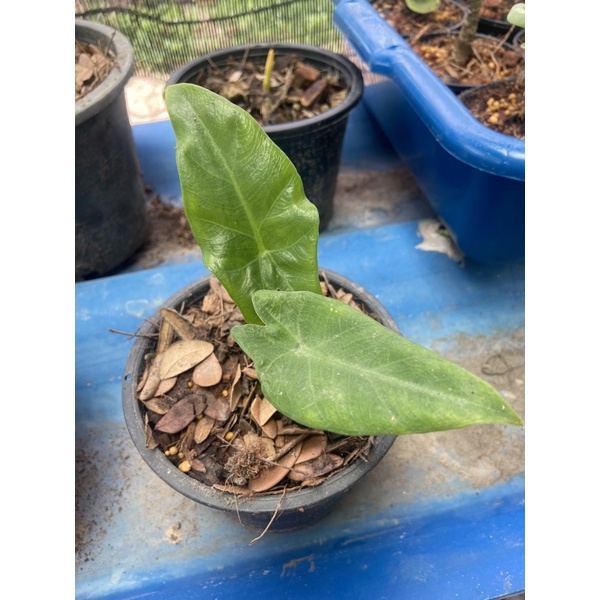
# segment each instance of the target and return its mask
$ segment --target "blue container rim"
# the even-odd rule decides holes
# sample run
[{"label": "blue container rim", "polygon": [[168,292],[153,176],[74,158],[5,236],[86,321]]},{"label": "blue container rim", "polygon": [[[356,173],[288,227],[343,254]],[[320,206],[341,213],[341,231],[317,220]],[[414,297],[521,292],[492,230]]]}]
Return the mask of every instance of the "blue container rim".
[{"label": "blue container rim", "polygon": [[399,89],[407,101],[419,115],[425,125],[446,151],[459,160],[485,172],[521,181],[525,181],[525,141],[498,133],[486,127],[478,121],[456,96],[411,48],[407,42],[381,17],[373,6],[365,0],[333,0],[336,5],[333,14],[334,23],[372,72],[389,77]]}]

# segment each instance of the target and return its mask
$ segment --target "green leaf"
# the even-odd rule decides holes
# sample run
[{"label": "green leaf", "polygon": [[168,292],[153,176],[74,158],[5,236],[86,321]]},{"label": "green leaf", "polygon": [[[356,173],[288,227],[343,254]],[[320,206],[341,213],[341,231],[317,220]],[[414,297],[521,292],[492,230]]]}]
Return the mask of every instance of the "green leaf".
[{"label": "green leaf", "polygon": [[517,27],[525,28],[525,3],[518,3],[512,6],[507,16],[507,21],[512,25],[519,26]]},{"label": "green leaf", "polygon": [[253,295],[254,307],[265,326],[248,325],[238,326],[231,331],[235,340],[254,362],[264,395],[279,411],[305,426],[350,435],[407,434],[451,429],[486,423],[522,424],[521,419],[494,388],[480,378],[429,350],[410,341],[342,302],[307,292],[286,292],[260,291]]},{"label": "green leaf", "polygon": [[166,87],[165,100],[176,138],[176,157],[186,215],[195,238],[201,248],[204,264],[220,280],[239,307],[247,323],[260,323],[251,301],[252,292],[260,289],[303,290],[320,293],[317,260],[319,219],[317,209],[305,196],[302,182],[293,164],[248,113],[215,93],[193,84],[177,84]]},{"label": "green leaf", "polygon": [[438,9],[440,4],[440,0],[406,0],[406,4],[409,9],[414,12],[420,14],[425,14],[433,12]]}]

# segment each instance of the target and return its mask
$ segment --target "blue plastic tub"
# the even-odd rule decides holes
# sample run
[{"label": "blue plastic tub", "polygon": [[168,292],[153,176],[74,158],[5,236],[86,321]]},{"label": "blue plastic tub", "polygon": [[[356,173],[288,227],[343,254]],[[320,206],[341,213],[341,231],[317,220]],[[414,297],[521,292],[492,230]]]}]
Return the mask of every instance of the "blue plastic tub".
[{"label": "blue plastic tub", "polygon": [[366,0],[335,0],[334,23],[372,72],[388,77],[384,81],[365,87],[364,98],[366,104],[398,153],[411,171],[427,199],[463,252],[473,260],[489,264],[501,263],[524,258],[525,252],[525,146],[524,141],[497,133],[480,124],[450,90]]}]

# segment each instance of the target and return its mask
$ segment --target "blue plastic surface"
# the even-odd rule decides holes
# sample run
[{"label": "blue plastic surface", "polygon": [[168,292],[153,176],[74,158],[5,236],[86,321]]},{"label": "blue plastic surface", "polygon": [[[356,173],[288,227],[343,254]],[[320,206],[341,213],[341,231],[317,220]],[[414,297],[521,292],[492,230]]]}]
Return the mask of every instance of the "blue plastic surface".
[{"label": "blue plastic surface", "polygon": [[395,30],[385,22],[367,0],[336,0],[333,21],[372,72],[386,76],[389,80],[365,89],[365,100],[380,126],[411,170],[429,202],[448,227],[456,241],[466,255],[483,263],[496,263],[523,258],[525,249],[525,146],[523,141],[497,133],[480,124]]},{"label": "blue plastic surface", "polygon": [[[167,263],[149,270],[125,269],[118,275],[76,284],[76,430],[77,478],[76,529],[77,537],[76,598],[83,599],[283,598],[432,599],[492,599],[524,590],[524,431],[518,428],[490,427],[399,438],[379,466],[323,520],[297,533],[267,534],[253,544],[256,534],[223,515],[184,498],[157,478],[138,455],[126,430],[121,407],[121,379],[132,339],[120,332],[132,332],[174,291],[208,272],[198,259]],[[506,395],[522,373],[524,312],[524,262],[488,266],[468,261],[462,267],[441,253],[421,251],[416,220],[321,235],[319,246],[319,263],[354,280],[381,300],[407,337],[482,373]],[[145,181],[160,193],[178,195],[173,139],[168,121],[133,127]],[[349,125],[347,165],[398,165],[376,128],[368,127],[368,116],[361,112]],[[521,391],[510,402],[522,403]]]}]

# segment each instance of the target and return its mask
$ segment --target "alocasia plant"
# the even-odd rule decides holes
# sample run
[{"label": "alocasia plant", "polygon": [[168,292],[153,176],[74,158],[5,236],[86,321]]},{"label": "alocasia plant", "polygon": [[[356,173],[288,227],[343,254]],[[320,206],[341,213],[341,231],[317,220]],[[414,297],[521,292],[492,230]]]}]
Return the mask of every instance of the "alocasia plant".
[{"label": "alocasia plant", "polygon": [[176,156],[187,220],[201,249],[205,265],[219,279],[239,307],[247,324],[232,328],[232,336],[254,362],[265,397],[282,413],[303,425],[337,433],[357,435],[405,434],[452,429],[483,423],[523,424],[519,416],[491,385],[461,367],[412,342],[342,302],[321,295],[317,265],[318,211],[306,197],[301,179],[292,163],[249,114],[225,99],[195,84],[177,84],[166,87],[165,100],[176,138]]}]

